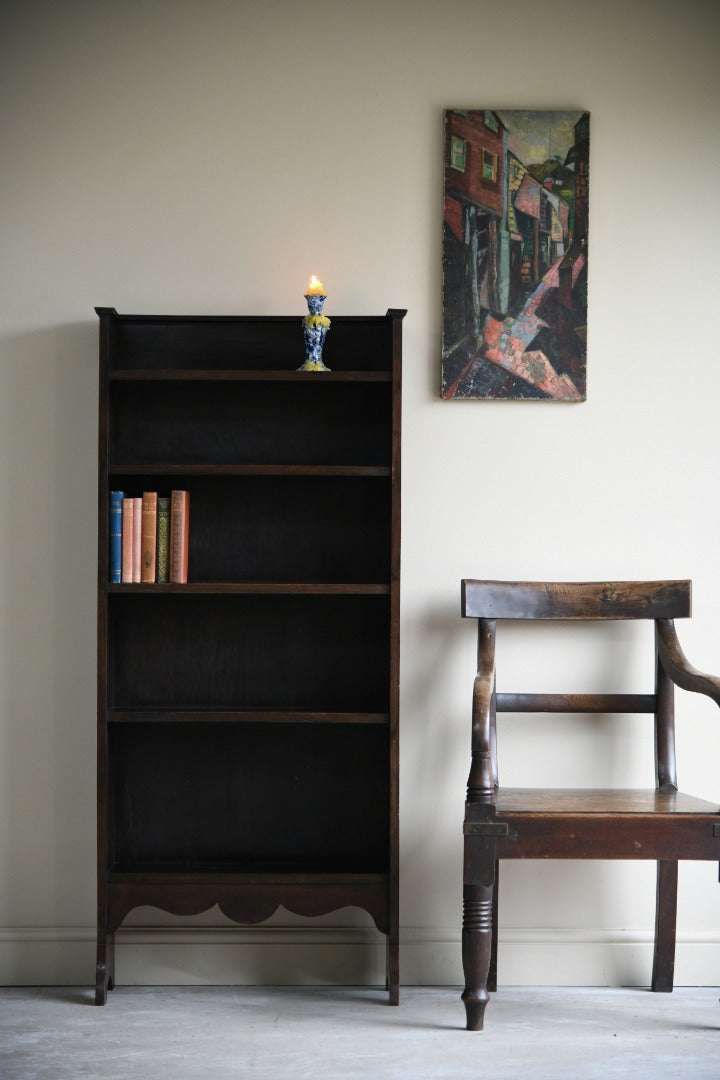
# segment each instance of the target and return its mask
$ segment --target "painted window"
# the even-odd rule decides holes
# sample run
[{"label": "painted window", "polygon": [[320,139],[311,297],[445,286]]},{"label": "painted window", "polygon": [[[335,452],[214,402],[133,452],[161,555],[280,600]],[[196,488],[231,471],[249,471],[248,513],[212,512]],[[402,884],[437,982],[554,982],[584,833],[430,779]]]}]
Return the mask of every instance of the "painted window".
[{"label": "painted window", "polygon": [[460,171],[465,171],[466,163],[466,142],[462,139],[456,136],[451,136],[450,145],[450,163],[451,167]]},{"label": "painted window", "polygon": [[497,156],[491,152],[484,149],[482,151],[482,178],[486,180],[493,181],[497,181]]},{"label": "painted window", "polygon": [[490,130],[496,133],[498,132],[498,121],[493,111],[485,110],[484,113],[484,125]]}]

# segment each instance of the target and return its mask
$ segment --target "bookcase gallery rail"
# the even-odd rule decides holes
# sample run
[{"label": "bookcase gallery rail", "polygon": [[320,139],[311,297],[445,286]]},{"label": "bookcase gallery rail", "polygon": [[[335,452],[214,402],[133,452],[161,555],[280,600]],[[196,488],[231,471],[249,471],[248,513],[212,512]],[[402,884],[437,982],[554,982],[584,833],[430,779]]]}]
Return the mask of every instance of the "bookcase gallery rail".
[{"label": "bookcase gallery rail", "polygon": [[[334,317],[323,355],[330,372],[298,372],[303,350],[301,317],[134,316],[99,307],[100,339],[98,634],[98,921],[96,1002],[103,1005],[114,984],[113,934],[133,907],[150,904],[177,915],[200,913],[215,905],[238,923],[259,923],[280,907],[313,917],[350,904],[366,909],[387,940],[388,1002],[398,1001],[398,720],[401,330],[404,311],[391,310],[384,316]],[[166,492],[181,490],[189,507],[187,582],[110,581],[111,493]]]}]

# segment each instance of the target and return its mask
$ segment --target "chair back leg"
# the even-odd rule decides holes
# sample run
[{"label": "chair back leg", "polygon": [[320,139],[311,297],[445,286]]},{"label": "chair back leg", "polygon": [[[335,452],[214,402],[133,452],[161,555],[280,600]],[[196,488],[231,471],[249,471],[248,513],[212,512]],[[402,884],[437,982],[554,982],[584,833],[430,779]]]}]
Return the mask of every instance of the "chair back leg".
[{"label": "chair back leg", "polygon": [[664,860],[657,863],[657,883],[655,941],[651,987],[654,992],[669,992],[673,991],[676,935],[678,860]]}]

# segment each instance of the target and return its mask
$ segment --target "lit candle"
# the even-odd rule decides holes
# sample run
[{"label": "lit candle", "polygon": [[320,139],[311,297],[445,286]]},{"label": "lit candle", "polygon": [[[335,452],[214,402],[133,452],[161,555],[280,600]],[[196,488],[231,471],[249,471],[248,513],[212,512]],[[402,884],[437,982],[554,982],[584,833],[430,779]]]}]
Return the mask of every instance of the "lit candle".
[{"label": "lit candle", "polygon": [[308,286],[304,295],[325,295],[325,291],[322,282],[318,280],[316,276],[312,275]]}]

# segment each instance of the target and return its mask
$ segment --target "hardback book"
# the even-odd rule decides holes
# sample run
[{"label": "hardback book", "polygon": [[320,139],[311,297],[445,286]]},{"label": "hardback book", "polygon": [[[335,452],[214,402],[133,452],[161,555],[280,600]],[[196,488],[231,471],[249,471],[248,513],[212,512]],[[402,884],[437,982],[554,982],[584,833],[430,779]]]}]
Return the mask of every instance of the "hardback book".
[{"label": "hardback book", "polygon": [[156,579],[156,545],[157,523],[157,492],[144,492],[142,498],[142,524],[141,547],[141,583],[154,583]]},{"label": "hardback book", "polygon": [[122,501],[122,533],[121,548],[122,552],[121,581],[125,583],[133,583],[133,553],[134,543],[133,528],[134,502],[133,498],[125,497]]},{"label": "hardback book", "polygon": [[158,497],[157,504],[157,567],[156,574],[158,583],[167,583],[169,579],[169,547],[170,525],[170,497]]},{"label": "hardback book", "polygon": [[138,496],[133,498],[133,568],[132,581],[135,583],[141,583],[141,560],[142,526],[142,498]]},{"label": "hardback book", "polygon": [[122,503],[124,496],[124,491],[110,491],[109,521],[109,579],[111,583],[120,583],[122,570]]},{"label": "hardback book", "polygon": [[171,492],[170,517],[170,581],[174,583],[187,583],[188,577],[189,519],[189,491],[175,490]]}]

